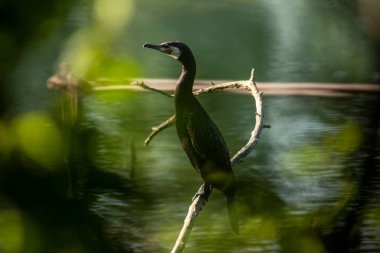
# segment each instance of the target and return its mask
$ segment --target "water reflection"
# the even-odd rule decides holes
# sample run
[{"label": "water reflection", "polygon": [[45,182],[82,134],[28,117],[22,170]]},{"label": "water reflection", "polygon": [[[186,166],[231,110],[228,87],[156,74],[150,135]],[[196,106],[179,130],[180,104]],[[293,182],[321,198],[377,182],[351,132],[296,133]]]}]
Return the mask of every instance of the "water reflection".
[{"label": "water reflection", "polygon": [[[143,143],[153,126],[165,120],[173,114],[173,101],[158,94],[129,91],[95,91],[84,94],[79,101],[78,115],[75,125],[65,123],[55,107],[53,115],[33,113],[15,120],[12,128],[2,123],[1,134],[8,137],[1,150],[3,168],[0,180],[2,191],[0,235],[13,226],[13,232],[6,235],[1,243],[9,243],[3,249],[12,252],[47,252],[52,249],[87,252],[168,252],[175,241],[192,197],[202,182],[200,177],[191,167],[178,142],[174,128],[167,129],[156,137],[147,149]],[[266,122],[271,124],[272,129],[265,129],[259,144],[252,154],[236,166],[236,176],[239,182],[237,197],[241,234],[237,237],[232,234],[228,221],[224,197],[215,190],[194,226],[186,252],[311,252],[343,252],[356,249],[365,252],[376,252],[378,248],[379,218],[379,190],[378,120],[379,96],[357,94],[349,97],[265,96]],[[221,92],[198,97],[219,126],[232,152],[236,152],[249,138],[255,115],[252,98],[247,95]],[[51,148],[51,157],[41,156],[38,150],[31,151],[32,142],[44,148]],[[17,142],[27,129],[42,131],[45,135],[36,134]]]}]

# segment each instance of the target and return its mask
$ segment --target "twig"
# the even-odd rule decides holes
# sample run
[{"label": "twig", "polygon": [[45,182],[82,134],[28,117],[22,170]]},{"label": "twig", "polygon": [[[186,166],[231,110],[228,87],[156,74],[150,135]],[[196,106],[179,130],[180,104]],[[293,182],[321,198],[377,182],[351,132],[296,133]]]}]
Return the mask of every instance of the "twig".
[{"label": "twig", "polygon": [[151,141],[154,137],[156,135],[163,130],[169,127],[175,123],[175,115],[174,115],[170,117],[170,118],[159,125],[154,127],[152,127],[152,132],[147,138],[145,141],[145,146],[148,146]]},{"label": "twig", "polygon": [[[262,97],[263,93],[259,91],[254,80],[254,69],[252,69],[250,78],[247,80],[217,84],[212,83],[210,87],[192,92],[195,96],[217,90],[221,90],[231,88],[243,88],[250,91],[255,100],[256,108],[255,119],[256,117],[255,125],[250,138],[246,144],[232,157],[231,162],[232,166],[236,165],[241,159],[248,155],[258,143],[261,132],[264,127],[268,128],[270,125],[264,125],[264,117]],[[171,253],[177,253],[182,252],[186,245],[192,228],[196,218],[205,204],[207,199],[201,195],[197,195],[190,206],[181,231],[173,248]],[[156,127],[152,128],[152,132],[144,143],[148,145],[155,135],[166,128],[174,124],[175,120],[175,115]]]},{"label": "twig", "polygon": [[145,84],[144,82],[140,81],[136,81],[130,84],[131,85],[135,85],[147,90],[153,91],[161,94],[168,97],[173,98],[174,98],[174,95],[168,93],[158,89],[153,88]]},{"label": "twig", "polygon": [[251,137],[244,147],[239,150],[233,157],[231,160],[231,165],[233,166],[250,153],[257,144],[259,140],[262,130],[264,127],[264,117],[262,97],[263,92],[259,91],[254,80],[254,69],[252,69],[250,79],[246,81],[241,82],[243,87],[250,91],[255,100],[256,110],[256,117],[254,129],[251,133]]}]

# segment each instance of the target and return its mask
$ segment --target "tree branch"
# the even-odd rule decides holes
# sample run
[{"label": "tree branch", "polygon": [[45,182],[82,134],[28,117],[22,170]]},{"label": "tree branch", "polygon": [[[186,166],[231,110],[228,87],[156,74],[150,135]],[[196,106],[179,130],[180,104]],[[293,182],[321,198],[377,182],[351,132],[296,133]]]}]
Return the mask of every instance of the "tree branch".
[{"label": "tree branch", "polygon": [[148,146],[151,141],[155,136],[156,135],[163,130],[171,126],[175,123],[175,115],[173,115],[167,120],[160,124],[160,125],[152,127],[152,132],[147,138],[145,141],[145,146]]},{"label": "tree branch", "polygon": [[168,97],[173,98],[174,98],[174,95],[168,93],[158,89],[153,88],[145,84],[144,82],[140,81],[136,81],[130,84],[131,85],[135,85],[147,90],[153,91],[161,94]]},{"label": "tree branch", "polygon": [[[270,126],[264,124],[264,117],[262,97],[263,93],[259,91],[254,80],[254,69],[252,69],[250,78],[247,80],[217,84],[212,84],[210,87],[198,90],[193,92],[194,95],[198,95],[211,92],[213,91],[234,88],[242,88],[249,91],[255,100],[256,109],[255,116],[255,122],[251,136],[247,143],[231,158],[231,165],[234,166],[251,152],[257,144],[263,128],[265,127],[269,128]],[[201,195],[196,195],[189,207],[187,215],[184,221],[184,224],[171,253],[180,253],[185,247],[187,242],[192,228],[196,218],[205,204],[206,202],[206,197]],[[152,128],[152,132],[146,140],[145,142],[146,146],[149,144],[153,137],[166,128],[174,124],[175,120],[175,115],[164,122],[157,126]],[[145,84],[142,88],[149,87],[148,90],[154,90]]]},{"label": "tree branch", "polygon": [[[262,115],[262,101],[260,106],[258,103],[262,100],[257,97],[261,95],[258,89],[254,80],[254,69],[251,70],[251,76],[249,80],[245,80],[216,84],[212,83],[210,87],[200,89],[193,92],[193,94],[197,96],[203,94],[219,90],[229,89],[236,88],[243,88],[250,91],[256,102],[257,113],[256,115],[256,122],[258,122],[258,116],[257,114]],[[158,133],[167,128],[173,125],[175,121],[175,115],[170,117],[170,118],[159,125],[152,128],[152,132],[145,141],[145,146],[148,146],[153,139]],[[157,92],[164,95],[172,98],[174,96],[167,93],[157,89],[151,87],[147,85],[143,82],[135,82],[134,84],[144,89]],[[243,151],[250,153],[249,147],[252,146],[248,143],[239,152],[239,156]],[[258,127],[263,128],[270,128],[270,125],[265,125],[262,121],[262,124]],[[254,132],[258,134],[261,130],[256,126]],[[258,138],[255,140],[250,141],[258,142]],[[238,155],[237,153],[234,157]],[[236,162],[232,164],[233,166]]]}]

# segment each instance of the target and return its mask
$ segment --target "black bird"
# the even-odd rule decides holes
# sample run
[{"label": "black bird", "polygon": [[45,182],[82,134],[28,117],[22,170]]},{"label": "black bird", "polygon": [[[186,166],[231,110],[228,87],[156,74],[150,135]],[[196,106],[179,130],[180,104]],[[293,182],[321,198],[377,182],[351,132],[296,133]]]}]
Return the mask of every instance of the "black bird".
[{"label": "black bird", "polygon": [[179,61],[182,65],[182,72],[177,84],[175,92],[176,126],[178,136],[183,147],[192,165],[201,175],[204,181],[203,191],[197,194],[203,194],[206,198],[209,197],[211,186],[223,192],[226,197],[229,216],[231,225],[234,232],[238,234],[239,228],[235,205],[235,194],[236,182],[231,165],[229,152],[222,135],[215,124],[195,97],[192,92],[193,85],[196,73],[196,64],[195,59],[189,47],[181,42],[172,41],[174,42],[165,42],[159,45],[149,44],[144,44],[145,48],[155,49],[168,55]]}]

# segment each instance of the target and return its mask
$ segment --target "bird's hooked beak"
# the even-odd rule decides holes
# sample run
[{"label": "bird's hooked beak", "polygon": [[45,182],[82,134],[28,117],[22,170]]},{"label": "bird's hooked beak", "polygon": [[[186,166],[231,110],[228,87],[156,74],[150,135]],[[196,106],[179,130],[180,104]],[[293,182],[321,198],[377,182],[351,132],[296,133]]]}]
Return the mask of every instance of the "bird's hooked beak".
[{"label": "bird's hooked beak", "polygon": [[166,44],[168,43],[163,43],[158,45],[152,44],[144,44],[143,47],[145,48],[149,48],[157,50],[166,54],[172,57],[178,61],[181,55],[181,51],[178,47],[171,45]]},{"label": "bird's hooked beak", "polygon": [[149,48],[154,49],[159,51],[170,55],[172,52],[171,47],[170,47],[163,45],[149,44],[147,43],[142,46],[145,48]]}]

